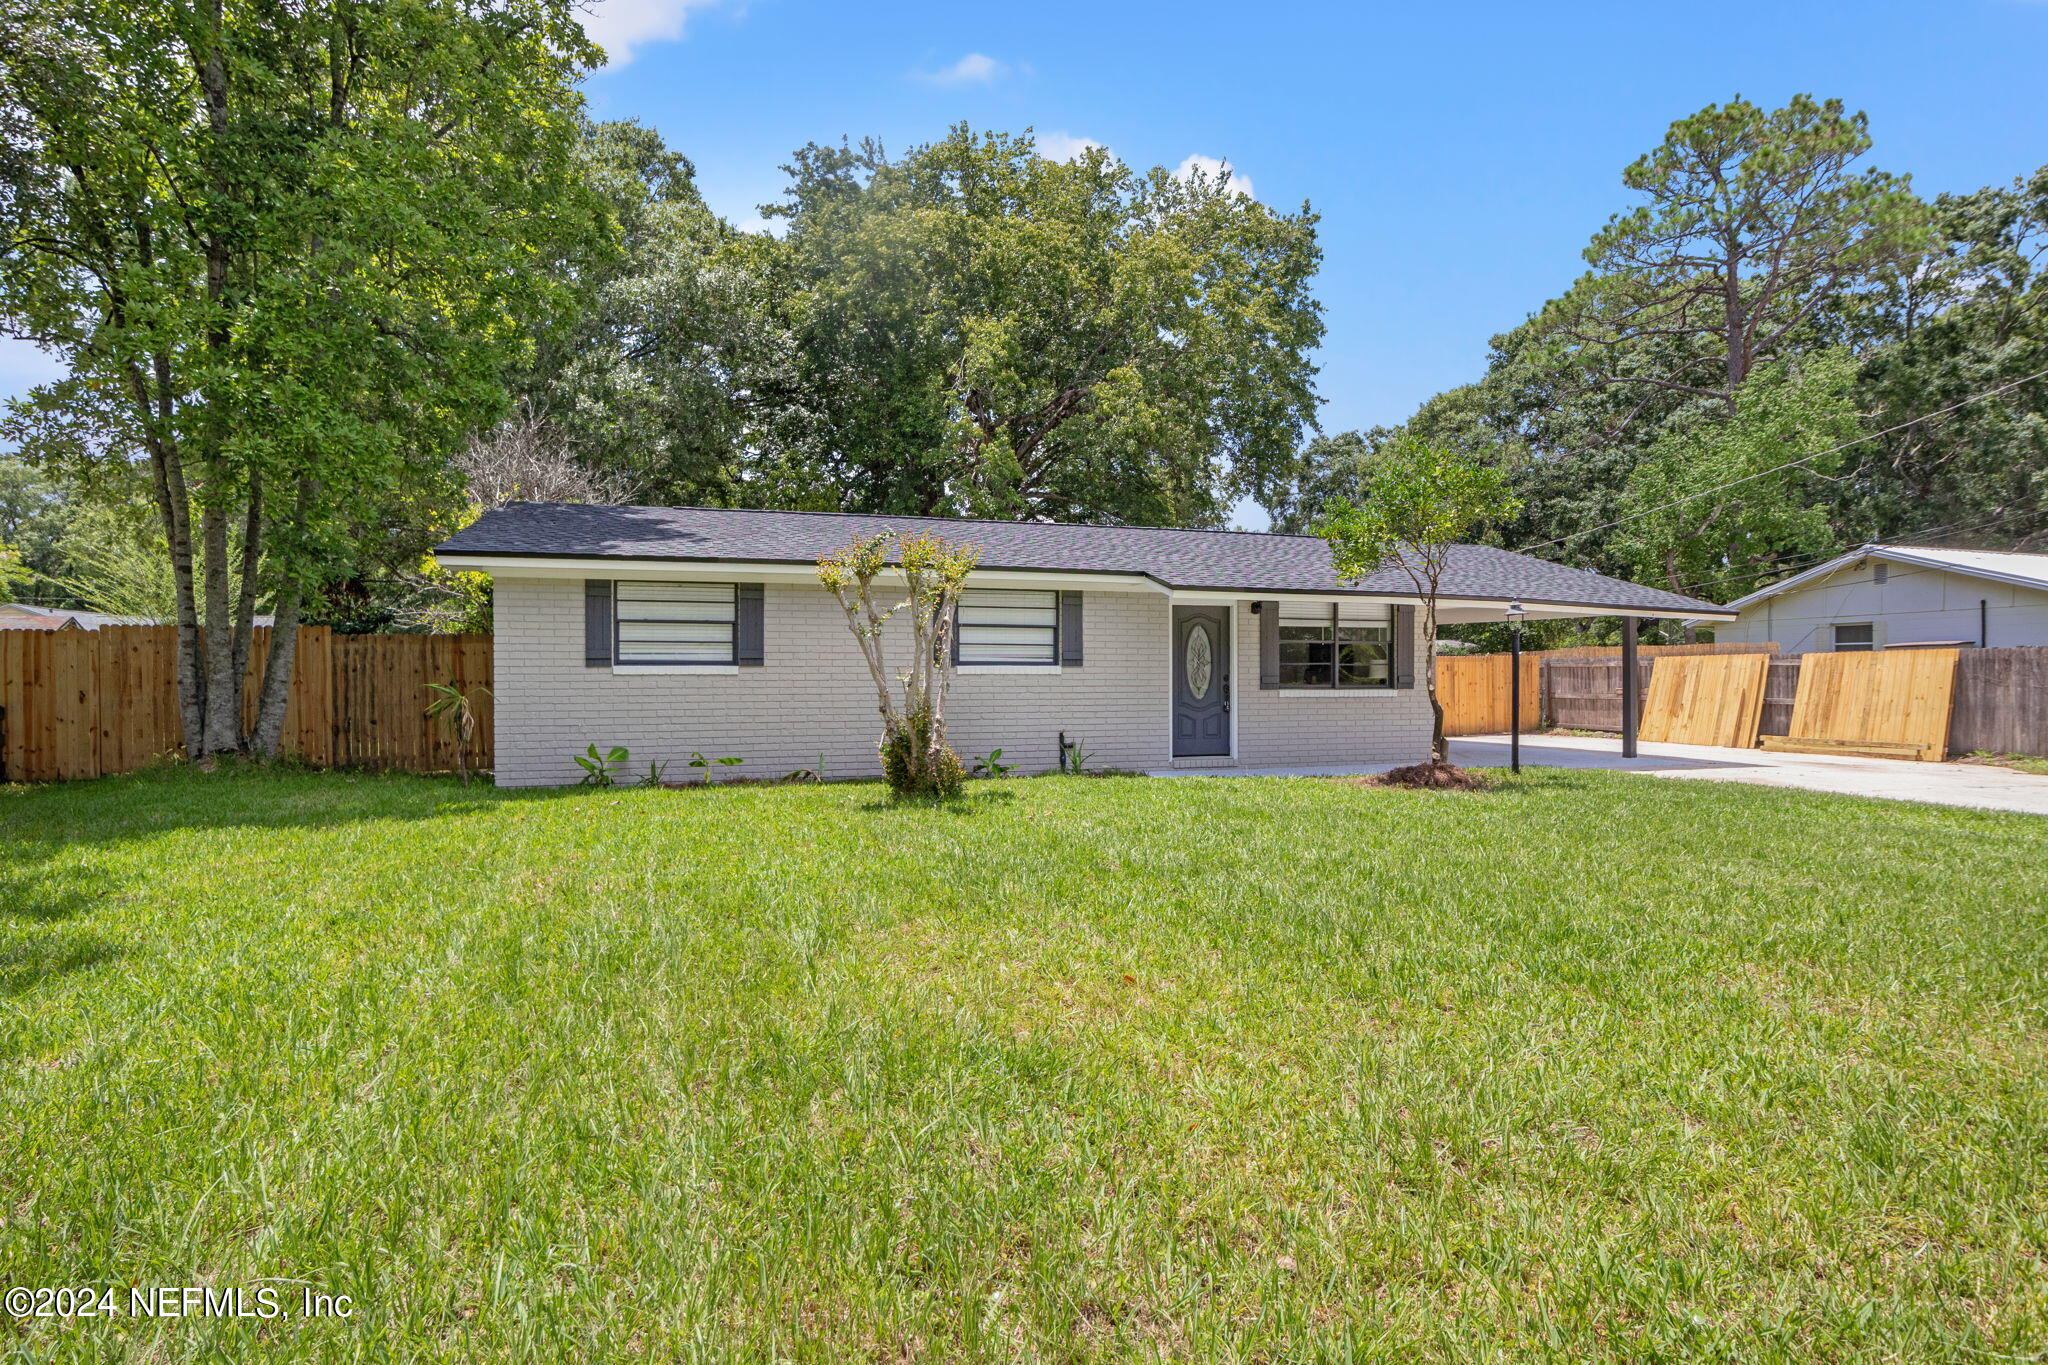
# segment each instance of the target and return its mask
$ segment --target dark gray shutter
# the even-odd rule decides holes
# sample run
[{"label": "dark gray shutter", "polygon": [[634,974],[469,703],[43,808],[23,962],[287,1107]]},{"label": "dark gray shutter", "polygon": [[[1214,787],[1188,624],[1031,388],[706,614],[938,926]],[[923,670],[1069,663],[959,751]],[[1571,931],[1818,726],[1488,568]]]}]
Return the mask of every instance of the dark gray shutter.
[{"label": "dark gray shutter", "polygon": [[1060,593],[1059,640],[1059,663],[1066,667],[1078,667],[1083,665],[1083,595],[1079,590]]},{"label": "dark gray shutter", "polygon": [[613,583],[609,580],[585,580],[585,621],[586,667],[605,667],[611,665],[613,656]]},{"label": "dark gray shutter", "polygon": [[763,585],[758,583],[740,583],[736,587],[735,648],[737,665],[744,667],[762,666],[764,662],[764,625],[763,616],[764,596]]},{"label": "dark gray shutter", "polygon": [[1401,606],[1394,609],[1393,685],[1397,688],[1412,689],[1416,684],[1416,607]]},{"label": "dark gray shutter", "polygon": [[1259,685],[1262,690],[1273,690],[1279,686],[1278,641],[1279,601],[1261,601],[1254,604],[1259,620],[1259,654],[1260,666]]}]

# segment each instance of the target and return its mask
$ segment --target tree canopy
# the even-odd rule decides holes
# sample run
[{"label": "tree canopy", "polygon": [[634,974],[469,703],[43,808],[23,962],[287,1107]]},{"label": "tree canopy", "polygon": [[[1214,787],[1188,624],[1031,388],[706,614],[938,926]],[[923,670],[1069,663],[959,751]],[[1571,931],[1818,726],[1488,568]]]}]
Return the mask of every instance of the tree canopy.
[{"label": "tree canopy", "polygon": [[1277,496],[1315,409],[1309,353],[1322,336],[1320,308],[1308,289],[1320,258],[1313,213],[1278,214],[1218,178],[1135,172],[1097,147],[1068,162],[1040,156],[1030,136],[976,134],[965,127],[894,160],[877,145],[805,147],[795,158],[786,202],[770,208],[787,232],[747,242],[748,263],[764,280],[779,344],[747,368],[750,432],[764,455],[760,495],[783,503],[898,512],[1213,525],[1238,495]]}]

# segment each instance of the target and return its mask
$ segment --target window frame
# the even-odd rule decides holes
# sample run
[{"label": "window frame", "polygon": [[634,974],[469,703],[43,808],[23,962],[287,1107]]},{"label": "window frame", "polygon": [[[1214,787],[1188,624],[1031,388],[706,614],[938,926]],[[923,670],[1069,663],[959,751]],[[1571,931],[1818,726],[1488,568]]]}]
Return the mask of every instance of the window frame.
[{"label": "window frame", "polygon": [[[1276,650],[1290,643],[1278,634],[1290,629],[1316,629],[1324,633],[1320,642],[1328,651],[1328,663],[1308,662],[1291,666],[1306,669],[1328,668],[1329,681],[1287,681],[1288,664],[1276,656],[1274,690],[1314,692],[1331,691],[1374,693],[1394,691],[1398,646],[1399,612],[1392,607],[1379,604],[1388,614],[1384,623],[1346,623],[1343,619],[1344,600],[1337,599],[1330,602],[1327,622],[1318,624],[1285,618],[1285,601],[1276,604],[1275,638]],[[1382,630],[1386,632],[1385,651],[1386,676],[1383,682],[1344,682],[1344,634],[1345,630]]]},{"label": "window frame", "polygon": [[[614,580],[612,587],[612,663],[614,672],[737,672],[739,650],[739,585],[738,581],[688,582],[680,585],[674,581],[652,580]],[[633,624],[674,625],[723,625],[728,631],[725,655],[722,659],[639,658],[628,660],[623,657],[623,628],[626,623],[622,614],[623,590],[631,586],[725,588],[731,597],[731,614],[724,619],[697,617],[635,617]]]},{"label": "window frame", "polygon": [[[951,629],[951,663],[956,670],[968,672],[1012,671],[1037,673],[1060,672],[1062,667],[1064,640],[1063,593],[1057,589],[1017,588],[969,588],[954,602]],[[1016,629],[1047,630],[1050,643],[1049,657],[1044,660],[970,658],[967,652],[965,629],[970,623],[963,619],[962,612],[969,609],[965,596],[965,592],[1044,595],[1050,597],[1051,626],[1010,627]]]},{"label": "window frame", "polygon": [[[1830,640],[1831,652],[1877,652],[1875,621],[1863,622],[1830,622]],[[1868,632],[1868,639],[1861,641],[1851,641],[1846,644],[1842,641],[1840,632],[1844,629],[1860,629]]]}]

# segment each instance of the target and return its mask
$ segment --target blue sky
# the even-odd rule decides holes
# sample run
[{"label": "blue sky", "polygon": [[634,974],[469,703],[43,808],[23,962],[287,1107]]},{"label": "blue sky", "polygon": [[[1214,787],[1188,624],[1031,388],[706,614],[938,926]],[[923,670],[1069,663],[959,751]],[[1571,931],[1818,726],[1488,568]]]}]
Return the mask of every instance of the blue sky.
[{"label": "blue sky", "polygon": [[[1618,173],[1677,117],[1738,94],[1773,106],[1797,91],[1840,98],[1871,115],[1874,165],[1911,174],[1924,195],[2006,181],[2048,161],[2048,0],[1677,5],[1379,4],[1038,3],[1030,6],[776,0],[600,0],[590,26],[617,56],[588,86],[596,114],[647,121],[694,161],[711,206],[741,223],[779,192],[787,154],[802,143],[875,134],[894,150],[937,136],[952,122],[1104,143],[1131,164],[1178,166],[1192,155],[1229,161],[1266,204],[1291,208],[1308,199],[1321,215],[1328,336],[1320,358],[1325,430],[1400,421],[1433,392],[1477,377],[1490,336],[1514,324],[1579,273],[1579,250],[1607,215],[1628,204]],[[17,392],[48,368],[32,351],[0,347],[0,393]]]}]

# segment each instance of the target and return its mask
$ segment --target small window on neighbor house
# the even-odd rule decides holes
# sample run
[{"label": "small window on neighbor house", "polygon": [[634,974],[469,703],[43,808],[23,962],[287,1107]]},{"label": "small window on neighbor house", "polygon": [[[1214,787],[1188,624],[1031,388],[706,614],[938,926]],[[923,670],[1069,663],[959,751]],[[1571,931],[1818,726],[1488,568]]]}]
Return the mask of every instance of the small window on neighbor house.
[{"label": "small window on neighbor house", "polygon": [[1059,594],[1052,590],[964,589],[956,611],[957,657],[961,665],[1055,666],[1058,662]]},{"label": "small window on neighbor house", "polygon": [[1838,624],[1833,627],[1833,647],[1836,652],[1869,651],[1874,650],[1874,629],[1871,623]]},{"label": "small window on neighbor house", "polygon": [[625,665],[730,665],[735,663],[736,587],[731,583],[664,583],[619,581],[615,589],[616,664]]}]

